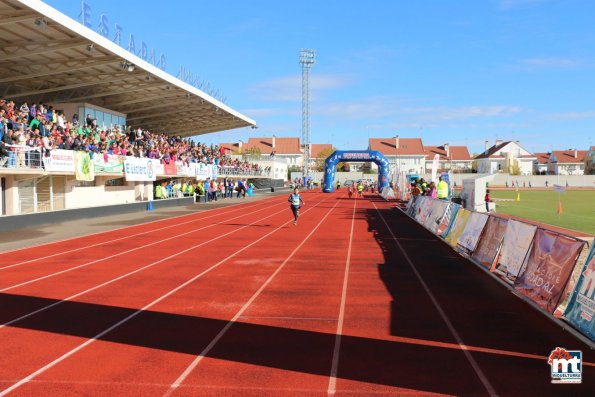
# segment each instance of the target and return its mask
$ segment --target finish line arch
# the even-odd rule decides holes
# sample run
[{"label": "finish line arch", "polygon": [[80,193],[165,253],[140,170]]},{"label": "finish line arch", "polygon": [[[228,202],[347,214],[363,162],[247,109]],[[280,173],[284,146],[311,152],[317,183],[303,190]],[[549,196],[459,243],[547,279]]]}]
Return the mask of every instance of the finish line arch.
[{"label": "finish line arch", "polygon": [[380,191],[389,184],[389,177],[390,173],[388,160],[380,152],[372,150],[361,150],[345,151],[337,150],[325,160],[324,193],[330,193],[334,191],[334,182],[336,171],[336,165],[340,162],[374,162],[378,167],[378,186]]}]

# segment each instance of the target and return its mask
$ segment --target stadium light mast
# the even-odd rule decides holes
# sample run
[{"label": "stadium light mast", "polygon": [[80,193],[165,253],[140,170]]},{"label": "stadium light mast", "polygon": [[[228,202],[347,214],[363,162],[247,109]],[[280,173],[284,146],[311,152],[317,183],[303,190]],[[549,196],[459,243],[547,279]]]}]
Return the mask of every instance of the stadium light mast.
[{"label": "stadium light mast", "polygon": [[302,49],[300,51],[300,56],[299,61],[302,66],[302,139],[304,143],[304,159],[303,172],[304,176],[309,176],[310,170],[310,148],[309,117],[309,70],[315,62],[315,50],[311,49]]}]

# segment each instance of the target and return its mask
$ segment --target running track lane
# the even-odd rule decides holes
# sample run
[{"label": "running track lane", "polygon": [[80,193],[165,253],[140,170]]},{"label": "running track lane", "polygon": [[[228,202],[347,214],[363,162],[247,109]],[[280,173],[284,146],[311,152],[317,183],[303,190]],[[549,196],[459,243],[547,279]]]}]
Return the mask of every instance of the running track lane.
[{"label": "running track lane", "polygon": [[[0,252],[0,270],[31,261],[35,262],[43,258],[58,256],[87,249],[91,247],[104,245],[152,232],[158,230],[166,230],[191,224],[196,221],[215,217],[227,213],[227,210],[235,211],[239,209],[245,210],[249,208],[261,205],[263,201],[259,201],[248,204],[239,203],[228,206],[210,210],[197,211],[196,213],[187,214],[148,221],[141,224],[123,227],[116,229],[86,235],[33,246],[22,249],[18,249]],[[151,215],[147,213],[147,218],[152,219]]]},{"label": "running track lane", "polygon": [[[383,257],[378,259],[378,275],[362,276],[360,283],[354,275],[350,290],[345,331],[351,335],[373,337],[376,346],[362,346],[356,338],[348,338],[343,345],[339,367],[338,390],[361,390],[362,394],[386,391],[381,384],[420,390],[423,394],[438,393],[457,395],[488,395],[488,389],[461,350],[463,344],[494,394],[508,396],[595,395],[595,372],[593,351],[508,291],[469,261],[456,254],[436,237],[404,214],[382,202],[374,202],[367,214],[370,231],[375,233]],[[583,385],[551,385],[546,356],[557,346],[583,351],[583,362],[590,362],[591,366],[583,365]],[[370,385],[356,384],[350,381],[355,373],[368,378]],[[368,298],[379,304],[371,310],[366,310],[357,303]],[[390,296],[390,307],[380,289],[380,281]],[[379,325],[383,323],[390,327],[388,336]],[[455,338],[445,319],[460,339]]]},{"label": "running track lane", "polygon": [[[52,308],[11,325],[32,328],[18,332],[15,328],[2,328],[0,334],[11,343],[0,344],[0,356],[13,356],[18,357],[11,366],[0,369],[1,379],[17,378],[30,371],[29,367],[39,367],[73,344],[79,343],[76,338],[65,337],[61,334],[79,335],[87,333],[96,334],[91,331],[104,329],[106,325],[115,322],[114,315],[98,315],[91,310],[87,311],[80,305],[57,305],[52,302]],[[201,266],[208,267],[208,261],[198,263],[192,261],[180,263],[174,260],[167,260],[156,267],[146,270],[131,277],[108,286],[85,294],[76,298],[78,302],[102,303],[117,306],[121,303],[125,307],[139,308],[154,299],[155,294],[165,292],[190,278]],[[23,299],[27,297],[11,295],[4,297],[3,301],[26,303],[16,306],[39,306],[47,303],[38,299]],[[21,354],[32,348],[38,348],[39,332],[32,329],[38,329],[55,332],[45,336],[44,343],[46,347],[35,354]],[[208,259],[215,259],[216,255],[223,256],[228,254],[217,248]],[[238,249],[234,239],[233,244],[226,245],[233,250]],[[255,222],[265,217],[257,213]],[[92,278],[86,282],[98,281]]]},{"label": "running track lane", "polygon": [[[99,254],[79,253],[79,261],[72,263],[65,261],[59,265],[54,265],[46,262],[40,263],[32,268],[28,267],[15,269],[9,269],[10,275],[2,273],[2,285],[0,293],[5,292],[34,295],[43,290],[44,297],[62,299],[75,293],[89,288],[88,282],[95,283],[99,280],[106,280],[151,265],[157,260],[174,255],[181,255],[177,260],[184,261],[189,260],[185,251],[197,244],[217,236],[221,236],[233,233],[239,229],[237,221],[263,217],[273,209],[280,210],[284,207],[279,203],[270,203],[257,208],[250,208],[250,213],[239,212],[222,215],[218,223],[204,223],[178,230],[176,235],[169,232],[168,238],[152,235],[150,240],[128,242],[133,247],[124,247],[121,251],[115,250],[111,247],[98,258],[94,256]],[[4,311],[0,319],[9,312]],[[148,252],[154,253],[149,257]]]},{"label": "running track lane", "polygon": [[[180,387],[165,396],[198,396],[213,393],[218,389],[221,394],[243,396],[287,395],[293,393],[321,392],[325,390],[330,372],[335,330],[339,307],[355,201],[347,200],[335,200],[336,207],[327,217],[320,220],[320,226],[309,233],[286,259],[279,269],[234,316],[234,320],[220,337],[194,361],[174,384]],[[302,337],[312,334],[312,338]]]},{"label": "running track lane", "polygon": [[[213,220],[227,219],[232,214],[234,218],[247,212],[266,210],[272,203],[256,205],[244,209],[236,207],[231,211],[224,212],[220,211],[210,215],[203,216],[171,225],[152,224],[148,231],[149,223],[144,227],[143,231],[130,233],[123,236],[116,236],[107,235],[103,237],[105,241],[100,243],[94,242],[87,244],[86,237],[79,240],[62,243],[63,254],[59,252],[49,253],[55,248],[53,244],[32,248],[22,249],[30,256],[38,256],[22,261],[15,261],[0,268],[0,292],[5,292],[6,288],[16,285],[24,281],[46,276],[51,273],[47,269],[52,268],[54,272],[67,271],[78,266],[85,266],[96,263],[104,259],[115,258],[123,254],[174,239],[179,235],[183,226],[184,233],[191,234],[193,230],[198,231],[214,225]],[[20,251],[4,255],[11,258],[21,256]],[[200,235],[207,234],[201,231]],[[281,203],[277,199],[275,203]]]},{"label": "running track lane", "polygon": [[[49,312],[38,318],[33,323],[27,324],[15,324],[15,326],[21,325],[27,328],[44,330],[52,332],[79,336],[78,341],[69,341],[69,345],[75,345],[81,341],[80,337],[92,337],[96,329],[104,327],[104,324],[112,324],[122,318],[122,314],[127,311],[119,309],[116,302],[110,301],[109,303],[114,306],[112,310],[104,305],[83,305],[76,303],[66,303],[62,305],[53,313]],[[260,229],[266,230],[271,228],[271,225],[266,222],[263,222],[248,233],[244,233],[233,240],[240,240],[237,247],[229,241],[224,245],[219,244],[218,246],[204,251],[207,262],[212,256],[207,255],[210,253],[216,254],[220,251],[227,253],[227,248],[232,253],[241,251],[239,248],[253,241],[255,235],[266,233]],[[152,288],[157,285],[151,285],[147,286],[147,280],[137,280],[137,286],[136,291],[128,289],[121,290],[115,289],[111,294],[116,296],[121,295],[124,291],[126,296],[119,297],[120,302],[122,307],[134,306],[126,303],[126,299],[134,299],[136,294],[141,294],[145,295],[150,294],[154,298],[157,294]],[[126,327],[124,326],[115,332],[110,333],[105,335],[107,339],[114,338],[118,342],[118,334],[128,342],[130,337],[133,339],[137,338],[140,339],[140,344],[147,343],[150,345],[156,340],[161,342],[161,331],[157,335],[151,334],[147,340],[143,340],[144,328],[134,328],[134,332],[132,336],[126,332]],[[103,370],[109,370],[109,367],[101,366],[101,370],[88,363],[81,366],[77,365],[75,367],[80,371],[90,367],[91,372],[101,374]],[[284,211],[280,214],[274,217],[276,220],[274,226],[278,223],[284,224],[288,217],[288,209],[284,206]],[[234,307],[231,303],[224,301],[218,304],[205,306],[206,309],[213,307],[218,310],[223,309],[229,310],[228,306]],[[68,324],[68,319],[74,317],[81,317],[88,321],[83,321],[84,326],[78,327],[73,324]],[[99,302],[103,303],[106,298],[110,299],[110,294],[107,294],[102,297],[97,297]],[[128,370],[136,371],[136,367],[139,363],[135,360],[137,364],[127,368]],[[155,374],[150,374],[147,379],[150,381],[155,381]],[[40,341],[34,343],[30,341],[32,347],[39,347]],[[220,289],[214,292],[220,294],[228,291],[225,289]],[[186,310],[185,306],[188,306],[189,302],[186,300],[181,308]],[[224,279],[225,283],[229,289],[230,279]],[[167,342],[176,345],[175,337]],[[191,266],[187,270],[192,270],[194,275],[197,270]],[[314,199],[309,206],[317,206]],[[68,375],[76,374],[77,372],[68,371]],[[34,382],[27,386],[34,387],[37,383]],[[163,276],[157,281],[163,284]],[[307,220],[307,209],[303,212]],[[145,349],[145,354],[150,353],[150,350]],[[34,356],[37,354],[33,351],[29,353]],[[204,290],[205,285],[203,285],[199,292]],[[312,212],[316,212],[317,208],[312,208]],[[163,370],[162,365],[160,365],[159,372]],[[64,395],[62,391],[55,395]],[[176,266],[176,271],[183,266]],[[113,343],[106,343],[110,345],[113,350]],[[245,272],[245,268],[241,268],[241,272]],[[66,386],[66,389],[71,390],[70,386]],[[38,357],[44,351],[37,353]],[[81,353],[87,352],[85,348]],[[328,209],[320,209],[324,211],[328,211]],[[60,341],[54,341],[56,345]],[[318,196],[312,195],[313,199]],[[155,283],[155,278],[152,279],[153,283]],[[138,318],[144,317],[139,314]],[[47,387],[47,383],[44,387],[42,384],[42,388]],[[220,263],[226,262],[223,259]],[[73,358],[75,358],[79,355],[74,355]],[[196,300],[191,303],[196,304]],[[153,321],[155,319],[148,316]],[[111,357],[111,352],[107,357]],[[212,296],[213,291],[209,292]],[[186,279],[190,277],[185,275]],[[209,266],[205,264],[203,267]],[[64,345],[61,350],[64,350]],[[128,286],[132,288],[135,286]],[[93,324],[97,322],[100,324]],[[30,347],[28,350],[32,350]]]},{"label": "running track lane", "polygon": [[[487,395],[484,387],[477,381],[470,385],[475,374],[432,302],[423,290],[422,280],[443,309],[445,314],[499,395],[550,395],[557,392],[593,395],[593,367],[584,367],[583,386],[549,385],[549,370],[545,360],[529,357],[549,354],[550,344],[580,349],[579,343],[492,280],[469,262],[460,258],[428,232],[408,218],[379,202],[380,217],[371,204],[360,200],[357,214],[367,221],[367,229],[355,228],[352,264],[347,291],[346,314],[338,368],[337,394],[359,395],[377,393],[427,395],[431,392],[448,394]],[[145,395],[168,386],[161,374],[169,368],[170,360],[161,360],[162,354],[172,353],[189,361],[198,353],[192,344],[205,333],[217,333],[228,322],[211,318],[171,314],[169,297],[160,312],[144,312],[129,323],[143,318],[142,324],[120,334],[126,327],[113,332],[119,337],[109,336],[91,346],[106,345],[105,351],[95,354],[99,361],[83,360],[59,377],[32,381],[14,394],[60,395],[82,393],[97,395]],[[317,367],[295,369],[296,361],[286,354],[283,361],[277,351],[259,355],[259,361],[237,349],[220,356],[216,347],[210,353],[208,359],[224,360],[226,364],[241,362],[253,367],[266,367],[303,373],[328,377],[329,367],[326,374],[316,373]],[[311,343],[324,339],[332,347],[335,334],[299,330],[288,327],[250,324],[241,320],[229,330],[242,329],[246,335],[268,334],[270,340],[284,339],[298,345]],[[130,374],[108,366],[127,357],[128,353],[117,354],[129,348],[146,350],[144,355],[132,357],[123,366]],[[181,298],[181,310],[196,310],[183,305],[193,301],[194,294],[189,287],[171,296]],[[203,395],[228,394],[229,389],[203,388]],[[153,380],[135,373],[144,371],[145,366],[157,368]],[[245,387],[240,394],[262,395],[262,390]],[[230,288],[225,271],[218,283],[220,289]],[[321,394],[305,385],[297,394]],[[458,368],[451,381],[444,373],[454,367]],[[241,266],[255,265],[254,258],[244,258]],[[582,348],[586,361],[592,361],[592,353]],[[91,372],[87,377],[76,378],[77,371]],[[367,260],[356,254],[359,250],[368,251]],[[59,365],[56,369],[85,352],[87,348]],[[100,306],[109,313],[119,308]],[[99,381],[92,376],[100,366]],[[215,295],[221,295],[221,290],[208,290]],[[232,373],[230,383],[240,374]],[[186,299],[180,297],[183,292],[189,293]],[[156,328],[167,332],[151,333]],[[382,217],[391,228],[391,236]],[[262,256],[267,256],[267,248],[263,248]],[[233,289],[241,288],[243,279]],[[106,356],[116,355],[106,363]],[[405,256],[399,245],[408,250]],[[209,343],[207,337],[198,344]],[[195,369],[200,371],[206,360]],[[86,304],[87,310],[97,307]]]}]

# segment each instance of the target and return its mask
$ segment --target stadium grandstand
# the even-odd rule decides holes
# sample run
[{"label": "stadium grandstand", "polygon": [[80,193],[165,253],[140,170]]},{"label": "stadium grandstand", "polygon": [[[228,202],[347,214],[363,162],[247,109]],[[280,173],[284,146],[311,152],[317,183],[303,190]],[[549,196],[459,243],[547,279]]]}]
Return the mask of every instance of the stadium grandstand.
[{"label": "stadium grandstand", "polygon": [[0,0],[0,42],[0,167],[2,216],[108,204],[120,204],[153,198],[155,182],[168,178],[198,179],[229,175],[258,177],[268,176],[273,165],[250,163],[229,157],[217,146],[207,146],[188,139],[192,136],[256,125],[254,121],[192,85],[172,76],[148,61],[128,51],[105,37],[38,0]]}]

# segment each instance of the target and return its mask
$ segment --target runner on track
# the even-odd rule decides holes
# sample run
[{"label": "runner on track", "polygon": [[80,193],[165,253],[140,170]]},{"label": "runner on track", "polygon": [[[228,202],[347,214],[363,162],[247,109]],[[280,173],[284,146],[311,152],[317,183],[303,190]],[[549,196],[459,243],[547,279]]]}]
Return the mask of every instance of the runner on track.
[{"label": "runner on track", "polygon": [[348,195],[350,199],[352,198],[353,194],[353,187],[350,185],[348,188]]},{"label": "runner on track", "polygon": [[362,183],[360,181],[357,188],[358,189],[359,197],[361,198],[363,197],[363,193],[364,187]]},{"label": "runner on track", "polygon": [[288,202],[291,202],[290,207],[294,216],[294,225],[297,225],[298,217],[299,217],[300,201],[302,205],[306,203],[304,201],[299,194],[299,188],[295,187],[292,194],[289,195]]}]

